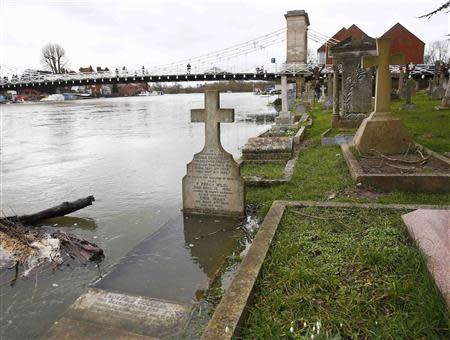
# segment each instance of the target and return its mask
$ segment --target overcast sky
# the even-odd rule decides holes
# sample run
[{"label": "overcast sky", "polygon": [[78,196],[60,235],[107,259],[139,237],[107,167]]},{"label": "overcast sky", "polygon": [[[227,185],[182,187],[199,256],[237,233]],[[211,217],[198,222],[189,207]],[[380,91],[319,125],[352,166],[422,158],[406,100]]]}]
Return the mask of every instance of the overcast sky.
[{"label": "overcast sky", "polygon": [[[108,66],[112,68],[122,65],[134,68],[161,64],[199,55],[243,42],[284,27],[286,23],[283,15],[287,10],[304,9],[308,12],[312,30],[331,36],[343,26],[347,27],[354,23],[372,37],[380,36],[398,21],[425,42],[444,39],[450,30],[449,14],[441,13],[428,20],[417,18],[441,5],[446,0],[409,0],[405,1],[381,0],[374,1],[358,0],[289,0],[190,0],[0,0],[0,66],[19,68],[40,68],[40,49],[48,42],[56,42],[62,45],[70,58],[70,68],[77,70],[81,66]],[[261,58],[276,56],[279,60],[285,58],[283,43],[267,51]]]}]

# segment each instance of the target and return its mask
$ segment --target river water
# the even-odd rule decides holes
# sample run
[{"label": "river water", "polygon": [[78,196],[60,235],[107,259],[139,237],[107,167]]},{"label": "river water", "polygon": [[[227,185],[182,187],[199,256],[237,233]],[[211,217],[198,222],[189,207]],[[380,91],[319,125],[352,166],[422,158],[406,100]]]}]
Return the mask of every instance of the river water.
[{"label": "river water", "polygon": [[[65,231],[72,232],[96,243],[105,250],[106,256],[99,268],[92,264],[85,266],[80,265],[34,272],[12,285],[3,277],[1,284],[1,339],[37,338],[42,335],[71,303],[87,289],[88,285],[106,273],[141,241],[158,231],[169,220],[179,218],[181,206],[181,180],[186,172],[186,164],[192,160],[193,154],[201,150],[204,142],[204,123],[190,123],[190,108],[204,108],[203,94],[182,94],[149,97],[114,98],[67,102],[1,105],[1,209],[6,215],[31,213],[60,203],[92,195],[96,198],[94,205],[64,218],[52,221]],[[276,111],[268,103],[268,99],[247,93],[242,94],[226,93],[221,95],[221,107],[235,108],[235,124],[221,124],[221,137],[224,148],[238,158],[247,139],[267,129]]]}]

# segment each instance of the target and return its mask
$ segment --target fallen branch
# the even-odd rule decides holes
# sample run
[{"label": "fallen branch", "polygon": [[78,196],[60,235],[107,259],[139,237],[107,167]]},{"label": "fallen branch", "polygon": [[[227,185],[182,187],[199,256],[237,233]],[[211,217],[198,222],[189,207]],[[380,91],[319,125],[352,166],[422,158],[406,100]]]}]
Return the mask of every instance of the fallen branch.
[{"label": "fallen branch", "polygon": [[388,163],[386,163],[387,166],[397,169],[408,171],[416,170],[416,168],[414,167],[403,167],[396,165]]},{"label": "fallen branch", "polygon": [[430,158],[426,157],[422,158],[423,159],[413,161],[400,159],[389,157],[374,149],[370,149],[375,152],[381,157],[392,162],[399,162],[409,164],[415,164],[422,163],[426,161]]},{"label": "fallen branch", "polygon": [[51,218],[56,217],[63,216],[84,208],[92,204],[95,200],[94,196],[87,196],[89,197],[79,199],[75,201],[71,202],[63,202],[62,204],[50,208],[33,214],[28,215],[16,216],[12,216],[1,219],[0,218],[0,222],[19,222],[23,224],[33,224],[40,221]]}]

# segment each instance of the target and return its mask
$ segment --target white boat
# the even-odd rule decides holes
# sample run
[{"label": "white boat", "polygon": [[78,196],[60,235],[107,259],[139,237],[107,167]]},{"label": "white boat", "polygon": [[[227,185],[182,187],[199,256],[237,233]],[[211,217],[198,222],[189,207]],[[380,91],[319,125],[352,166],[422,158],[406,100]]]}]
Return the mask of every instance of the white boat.
[{"label": "white boat", "polygon": [[138,93],[137,92],[136,96],[149,96],[151,95],[150,92],[146,91],[142,91]]},{"label": "white boat", "polygon": [[65,100],[64,95],[60,94],[52,94],[45,97],[40,100],[42,102],[56,102],[63,101]]}]

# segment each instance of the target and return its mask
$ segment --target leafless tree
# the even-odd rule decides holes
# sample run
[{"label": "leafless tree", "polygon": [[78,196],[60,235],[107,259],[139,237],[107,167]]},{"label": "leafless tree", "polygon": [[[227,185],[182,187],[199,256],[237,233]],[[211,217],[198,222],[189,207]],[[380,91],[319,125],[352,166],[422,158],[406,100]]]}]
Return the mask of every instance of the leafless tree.
[{"label": "leafless tree", "polygon": [[41,55],[42,64],[53,73],[57,74],[59,73],[63,73],[68,63],[68,60],[64,49],[61,45],[54,43],[49,43],[43,47]]},{"label": "leafless tree", "polygon": [[[419,17],[420,18],[425,18],[429,19],[434,15],[450,7],[450,1],[446,1],[444,4],[432,11]],[[448,11],[445,12],[448,13]]]},{"label": "leafless tree", "polygon": [[446,61],[450,58],[449,49],[449,40],[442,40],[438,41],[434,41],[427,44],[427,48],[425,53],[424,60],[426,64],[433,64],[437,61],[448,62]]}]

